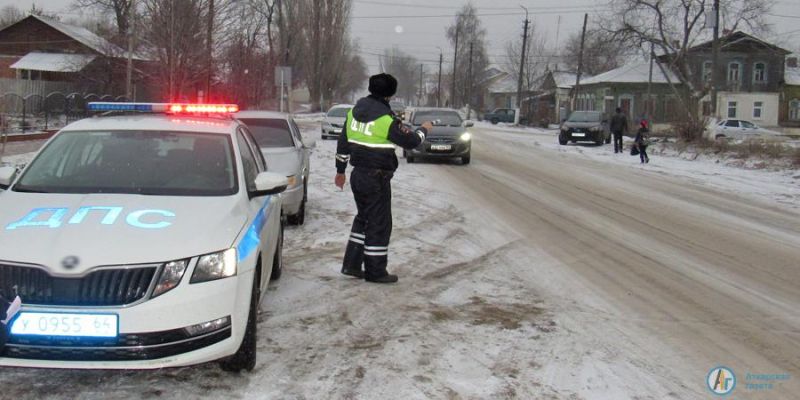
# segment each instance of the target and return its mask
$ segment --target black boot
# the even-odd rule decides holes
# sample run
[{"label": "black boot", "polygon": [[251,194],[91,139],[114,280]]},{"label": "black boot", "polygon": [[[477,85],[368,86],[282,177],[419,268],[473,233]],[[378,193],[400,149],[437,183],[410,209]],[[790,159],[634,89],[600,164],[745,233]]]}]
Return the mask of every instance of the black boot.
[{"label": "black boot", "polygon": [[367,282],[380,283],[386,284],[399,282],[398,281],[398,275],[388,274],[377,278],[370,278],[368,277],[365,279]]},{"label": "black boot", "polygon": [[351,269],[343,267],[341,271],[342,274],[350,276],[361,279],[364,279],[364,272],[360,269]]}]

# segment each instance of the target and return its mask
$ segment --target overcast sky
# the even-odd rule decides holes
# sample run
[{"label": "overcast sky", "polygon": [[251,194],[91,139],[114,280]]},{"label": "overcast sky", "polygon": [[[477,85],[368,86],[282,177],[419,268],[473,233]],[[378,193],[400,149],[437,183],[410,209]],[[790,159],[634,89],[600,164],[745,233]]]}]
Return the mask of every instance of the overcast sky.
[{"label": "overcast sky", "polygon": [[[364,57],[373,73],[378,70],[378,57],[370,53],[381,53],[384,49],[395,45],[426,63],[426,69],[433,72],[437,67],[439,48],[443,49],[445,61],[452,60],[452,50],[444,35],[445,28],[454,20],[453,16],[467,0],[353,0],[353,16],[350,27],[353,36],[360,41]],[[496,64],[505,62],[505,43],[521,36],[525,12],[518,6],[523,5],[527,7],[538,34],[543,35],[554,48],[557,42],[562,44],[569,35],[580,30],[584,11],[590,13],[590,22],[601,22],[592,17],[592,11],[604,11],[608,0],[471,0],[481,15],[481,20],[488,33],[488,52]],[[790,50],[800,51],[800,0],[774,0],[772,14],[768,19],[773,26],[774,36],[763,39],[778,43]],[[15,5],[26,10],[30,8],[32,3],[49,11],[62,13],[64,18],[80,17],[79,11],[71,7],[73,0],[0,0],[0,5]]]}]

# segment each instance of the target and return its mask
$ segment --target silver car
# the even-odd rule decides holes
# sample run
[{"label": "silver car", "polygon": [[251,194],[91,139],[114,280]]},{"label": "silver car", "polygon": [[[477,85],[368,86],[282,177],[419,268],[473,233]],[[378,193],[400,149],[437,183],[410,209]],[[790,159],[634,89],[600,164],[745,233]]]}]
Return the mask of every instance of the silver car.
[{"label": "silver car", "polygon": [[321,125],[321,137],[323,140],[329,138],[337,139],[342,130],[347,114],[354,105],[348,104],[339,104],[333,106],[326,114]]},{"label": "silver car", "polygon": [[235,114],[235,118],[246,124],[256,141],[266,161],[270,171],[281,173],[287,176],[289,184],[286,190],[282,195],[283,201],[282,211],[290,224],[302,225],[304,221],[307,198],[307,185],[309,173],[309,155],[314,143],[307,145],[303,142],[299,129],[294,121],[288,114],[270,111],[243,111]]}]

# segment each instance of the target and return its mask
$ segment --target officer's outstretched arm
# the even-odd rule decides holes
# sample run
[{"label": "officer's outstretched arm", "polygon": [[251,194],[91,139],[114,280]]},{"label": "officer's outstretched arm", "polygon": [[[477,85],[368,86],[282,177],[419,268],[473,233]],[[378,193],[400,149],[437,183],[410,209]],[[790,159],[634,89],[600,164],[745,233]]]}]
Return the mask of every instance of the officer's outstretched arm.
[{"label": "officer's outstretched arm", "polygon": [[412,130],[405,126],[399,119],[395,119],[390,128],[388,139],[393,143],[405,149],[412,149],[417,147],[425,138],[428,133],[427,129],[423,127],[417,128],[416,130]]}]

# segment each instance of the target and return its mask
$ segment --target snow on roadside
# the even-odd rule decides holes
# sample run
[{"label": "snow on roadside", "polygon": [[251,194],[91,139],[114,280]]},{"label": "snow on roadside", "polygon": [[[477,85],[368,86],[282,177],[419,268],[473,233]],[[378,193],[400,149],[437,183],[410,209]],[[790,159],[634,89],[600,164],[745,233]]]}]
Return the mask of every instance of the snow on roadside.
[{"label": "snow on roadside", "polygon": [[[747,169],[730,166],[716,159],[700,156],[687,159],[677,153],[666,150],[661,154],[650,154],[650,163],[641,165],[639,157],[629,155],[632,139],[625,136],[625,152],[621,154],[614,154],[612,144],[600,146],[581,143],[562,146],[558,144],[554,131],[544,131],[528,128],[515,128],[499,129],[492,127],[479,130],[484,136],[510,139],[514,141],[520,146],[536,147],[562,153],[566,156],[579,156],[621,167],[639,169],[648,173],[661,174],[680,178],[699,185],[705,185],[774,204],[779,204],[795,209],[800,209],[800,171],[790,169],[775,171],[760,169]],[[659,148],[657,144],[650,148]],[[514,130],[522,129],[524,133]]]}]

